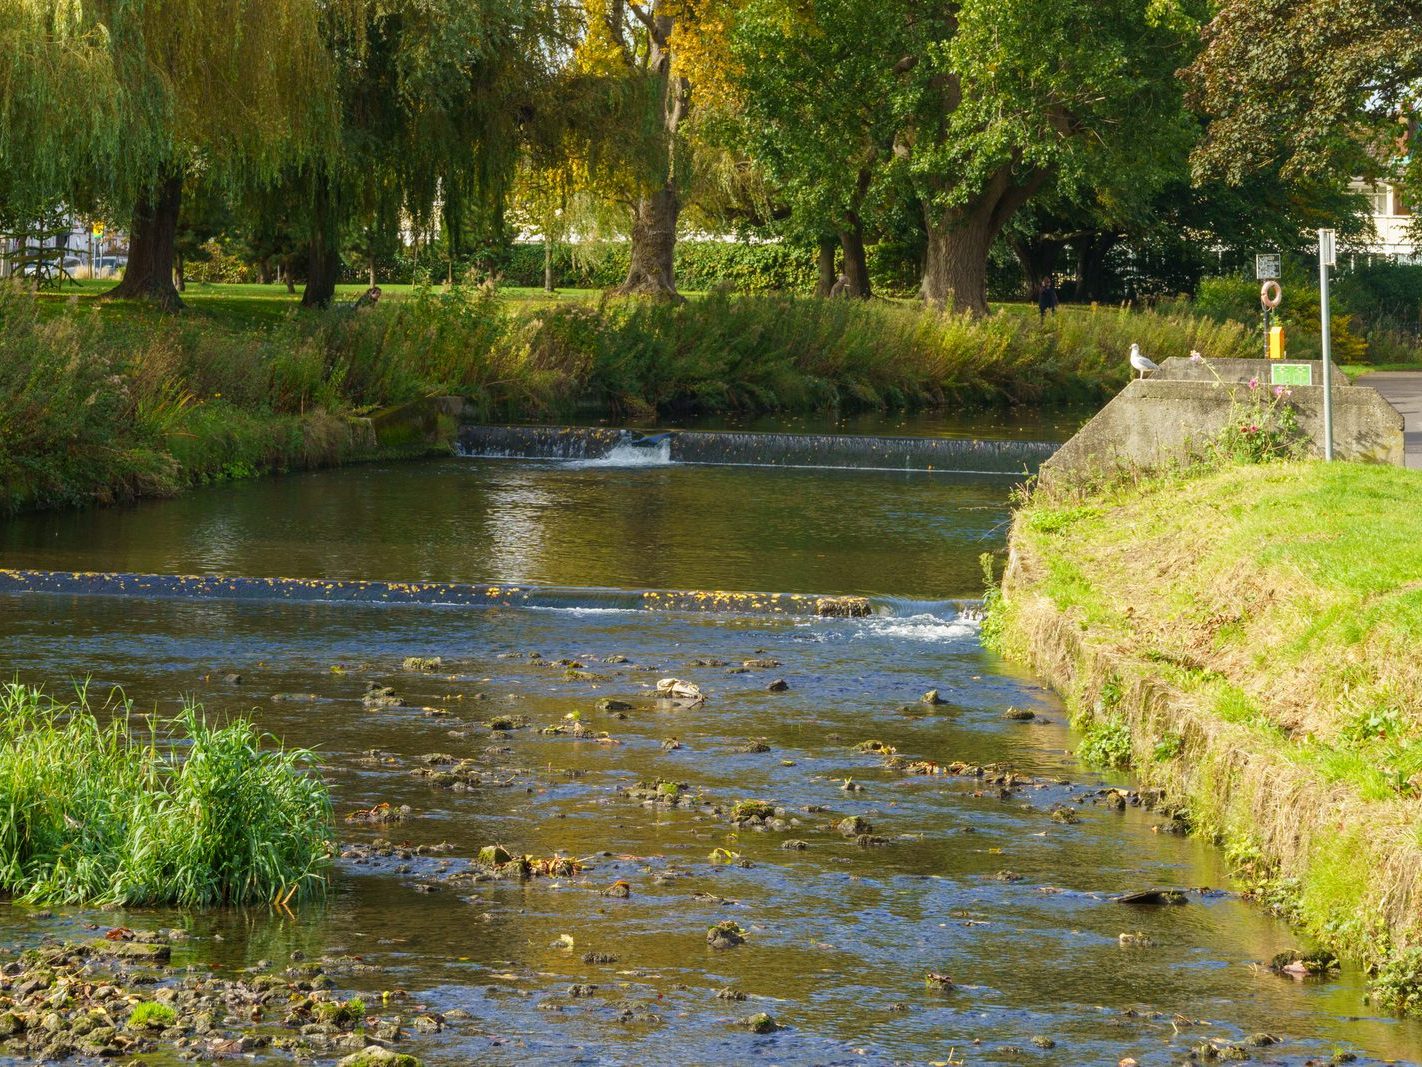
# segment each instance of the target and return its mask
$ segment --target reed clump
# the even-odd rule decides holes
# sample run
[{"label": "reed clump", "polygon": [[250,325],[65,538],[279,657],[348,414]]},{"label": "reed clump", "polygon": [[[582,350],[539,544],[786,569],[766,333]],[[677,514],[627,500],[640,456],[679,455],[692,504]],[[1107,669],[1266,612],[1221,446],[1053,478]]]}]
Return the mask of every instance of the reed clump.
[{"label": "reed clump", "polygon": [[244,718],[216,725],[191,703],[173,720],[137,725],[126,705],[102,722],[81,690],[73,702],[62,702],[33,687],[12,683],[0,687],[0,893],[35,903],[207,906],[285,903],[324,893],[332,824],[330,798],[308,751],[277,746]]}]

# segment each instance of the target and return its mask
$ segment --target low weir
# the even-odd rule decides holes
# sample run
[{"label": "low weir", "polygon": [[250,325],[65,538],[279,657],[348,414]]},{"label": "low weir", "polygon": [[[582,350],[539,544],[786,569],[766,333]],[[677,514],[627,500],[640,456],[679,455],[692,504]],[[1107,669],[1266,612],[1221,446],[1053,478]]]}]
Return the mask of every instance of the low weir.
[{"label": "low weir", "polygon": [[462,456],[560,460],[616,465],[686,464],[934,471],[948,473],[1018,476],[1035,471],[1058,447],[1050,442],[953,438],[799,434],[732,431],[682,431],[642,432],[619,428],[464,425],[460,428],[457,445]]},{"label": "low weir", "polygon": [[[711,591],[579,589],[524,585],[188,575],[167,575],[107,572],[72,572],[0,569],[0,594],[26,593],[280,602],[487,607],[508,606],[572,609],[645,610],[847,618],[922,612],[929,605],[889,598],[876,602],[861,596],[828,596],[809,594]],[[956,614],[973,610],[971,602],[935,604],[931,607]]]}]

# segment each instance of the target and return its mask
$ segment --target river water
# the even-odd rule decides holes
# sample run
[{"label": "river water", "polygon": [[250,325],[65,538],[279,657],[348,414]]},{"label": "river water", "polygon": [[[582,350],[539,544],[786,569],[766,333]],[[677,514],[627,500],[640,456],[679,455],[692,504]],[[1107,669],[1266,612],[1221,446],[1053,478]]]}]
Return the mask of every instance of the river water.
[{"label": "river water", "polygon": [[[980,553],[1002,546],[1012,479],[922,472],[690,466],[637,455],[631,463],[467,458],[370,467],[241,483],[136,507],[8,520],[0,529],[4,567],[418,582],[495,582],[558,587],[551,607],[465,607],[174,599],[25,593],[0,595],[0,670],[57,690],[85,678],[93,695],[119,688],[140,707],[171,711],[189,694],[215,712],[247,712],[288,743],[318,748],[341,815],[385,803],[412,809],[399,825],[338,824],[344,848],[329,901],[296,913],[37,913],[17,906],[0,915],[0,941],[75,936],[83,923],[184,926],[194,934],[174,959],[229,968],[290,956],[359,958],[337,980],[377,1001],[388,990],[451,1016],[443,1033],[417,1036],[405,1048],[432,1063],[859,1063],[882,1062],[1179,1063],[1192,1047],[1268,1033],[1279,1041],[1250,1051],[1266,1063],[1327,1062],[1339,1050],[1373,1061],[1422,1058],[1422,1028],[1372,1013],[1356,970],[1327,983],[1298,984],[1256,965],[1302,943],[1298,935],[1232,893],[1219,856],[1207,845],[1163,831],[1164,818],[1138,806],[1113,811],[1098,791],[1132,782],[1079,765],[1060,703],[1036,679],[984,652],[965,599],[981,593]],[[876,613],[864,619],[645,609],[615,595],[626,590],[725,590],[868,595]],[[580,857],[580,874],[510,882],[458,879],[463,861],[494,842],[519,855]],[[972,775],[917,775],[857,746],[873,739],[911,760],[1011,765],[1022,780],[1011,790]],[[783,828],[734,827],[723,811],[746,798],[783,808]],[[625,790],[660,779],[686,784],[699,803],[651,807]],[[1130,907],[1111,898],[1153,886],[1189,889],[1185,907]],[[694,707],[655,700],[652,688],[664,676],[697,683],[707,699]],[[471,760],[459,791],[412,772],[447,757]],[[743,928],[745,944],[713,949],[706,929],[725,919]],[[855,814],[871,822],[876,844],[845,838],[834,825]],[[361,700],[370,683],[392,686],[403,705],[370,708]],[[783,1029],[757,1036],[735,1022],[766,1010]],[[441,657],[434,673],[401,670],[406,656]],[[395,856],[365,847],[381,837],[411,846]],[[954,989],[929,988],[927,973],[952,975]],[[1145,933],[1149,946],[1122,945],[1120,934]],[[632,705],[626,712],[597,709],[604,697]],[[413,846],[451,846],[422,857]]]}]

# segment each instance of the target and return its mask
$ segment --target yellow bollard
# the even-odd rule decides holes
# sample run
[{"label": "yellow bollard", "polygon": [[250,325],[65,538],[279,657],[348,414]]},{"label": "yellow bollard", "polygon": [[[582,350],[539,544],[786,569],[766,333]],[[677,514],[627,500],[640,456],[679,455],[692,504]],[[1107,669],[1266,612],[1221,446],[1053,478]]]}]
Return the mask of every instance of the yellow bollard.
[{"label": "yellow bollard", "polygon": [[1285,334],[1284,326],[1273,326],[1269,329],[1268,346],[1268,355],[1271,360],[1283,359],[1286,355]]}]

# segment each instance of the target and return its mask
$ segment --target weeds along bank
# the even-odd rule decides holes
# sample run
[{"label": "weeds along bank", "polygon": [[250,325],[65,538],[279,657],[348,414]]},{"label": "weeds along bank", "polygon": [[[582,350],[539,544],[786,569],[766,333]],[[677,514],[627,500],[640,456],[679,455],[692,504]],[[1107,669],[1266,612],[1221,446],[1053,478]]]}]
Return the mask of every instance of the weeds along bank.
[{"label": "weeds along bank", "polygon": [[1386,1008],[1422,1013],[1422,658],[1422,518],[1416,507],[1422,476],[1402,468],[1305,462],[1227,466],[1198,476],[1163,477],[1080,495],[1032,495],[1014,517],[1007,569],[985,630],[991,644],[1042,672],[1070,702],[1083,756],[1102,764],[1130,768],[1179,804],[1191,830],[1222,843],[1247,892],[1307,929],[1329,947],[1372,968],[1376,999]]},{"label": "weeds along bank", "polygon": [[462,394],[487,419],[548,419],[583,407],[647,420],[669,412],[791,411],[1085,402],[1109,396],[1129,373],[1124,354],[1132,341],[1160,355],[1201,350],[1214,357],[1244,354],[1249,342],[1240,327],[1191,317],[1107,310],[1064,314],[1041,328],[1034,317],[1006,314],[975,322],[891,303],[715,296],[681,306],[625,300],[522,309],[479,289],[419,290],[407,300],[358,311],[340,308],[324,315],[294,314],[276,323],[234,329],[190,313],[172,320],[143,315],[135,308],[70,305],[61,315],[42,314],[33,296],[0,287],[0,512],[174,493],[190,485],[259,473],[334,464],[362,455],[347,417],[431,394]]}]

